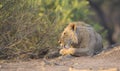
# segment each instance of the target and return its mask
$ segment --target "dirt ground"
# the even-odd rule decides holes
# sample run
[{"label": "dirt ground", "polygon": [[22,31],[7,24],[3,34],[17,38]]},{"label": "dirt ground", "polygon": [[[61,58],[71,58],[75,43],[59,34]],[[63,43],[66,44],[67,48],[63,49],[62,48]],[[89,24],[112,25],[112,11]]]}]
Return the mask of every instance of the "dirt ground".
[{"label": "dirt ground", "polygon": [[44,59],[32,60],[24,62],[19,62],[21,61],[17,62],[3,63],[0,64],[0,71],[73,71],[68,69],[71,69],[69,68],[82,69],[88,69],[96,71],[100,69],[116,68],[119,70],[120,70],[120,46],[114,48],[101,53],[102,54],[97,55],[93,57],[85,56],[79,57],[75,57],[69,56],[61,57],[54,59]]}]

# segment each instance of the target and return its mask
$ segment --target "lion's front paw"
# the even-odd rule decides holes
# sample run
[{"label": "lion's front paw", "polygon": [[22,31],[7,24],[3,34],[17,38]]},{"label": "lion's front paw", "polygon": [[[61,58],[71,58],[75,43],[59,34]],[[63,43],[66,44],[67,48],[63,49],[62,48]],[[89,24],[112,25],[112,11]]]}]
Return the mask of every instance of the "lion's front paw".
[{"label": "lion's front paw", "polygon": [[61,49],[59,53],[62,55],[70,55],[75,53],[75,48],[64,48],[62,49]]}]

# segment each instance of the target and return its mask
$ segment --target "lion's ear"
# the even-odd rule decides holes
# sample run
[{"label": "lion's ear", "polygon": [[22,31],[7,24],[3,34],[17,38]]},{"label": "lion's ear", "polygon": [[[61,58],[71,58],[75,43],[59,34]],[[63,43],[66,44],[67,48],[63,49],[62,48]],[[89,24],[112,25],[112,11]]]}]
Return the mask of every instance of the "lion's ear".
[{"label": "lion's ear", "polygon": [[76,24],[72,23],[70,23],[70,27],[74,32],[76,29]]}]

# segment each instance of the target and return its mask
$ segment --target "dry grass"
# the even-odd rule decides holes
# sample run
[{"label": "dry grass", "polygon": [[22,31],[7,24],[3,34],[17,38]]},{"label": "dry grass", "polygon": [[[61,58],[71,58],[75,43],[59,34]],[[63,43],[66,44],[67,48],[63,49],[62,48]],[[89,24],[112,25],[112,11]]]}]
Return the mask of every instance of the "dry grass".
[{"label": "dry grass", "polygon": [[26,12],[27,13],[18,13],[20,14],[14,17],[12,15],[10,18],[5,20],[1,22],[0,27],[0,59],[22,59],[35,58],[39,58],[44,57],[45,54],[47,54],[48,50],[55,47],[57,44],[57,39],[58,33],[54,32],[55,28],[52,28],[56,26],[56,22],[55,21],[51,21],[46,17],[37,17],[30,13]]}]

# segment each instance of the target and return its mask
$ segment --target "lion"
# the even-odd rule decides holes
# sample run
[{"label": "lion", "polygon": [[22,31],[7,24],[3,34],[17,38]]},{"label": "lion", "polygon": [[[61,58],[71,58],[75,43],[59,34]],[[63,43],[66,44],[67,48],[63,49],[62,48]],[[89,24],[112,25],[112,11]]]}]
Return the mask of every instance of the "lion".
[{"label": "lion", "polygon": [[71,55],[75,53],[75,49],[71,46],[71,47],[67,49],[68,48],[62,48],[59,53],[64,56],[65,55]]},{"label": "lion", "polygon": [[[89,25],[84,22],[73,22],[69,23],[67,27],[66,27],[62,33],[60,38],[58,42],[59,42],[60,46],[60,47],[64,48],[60,50],[60,54],[65,55],[66,52],[66,55],[69,54],[76,56],[86,55],[91,56],[95,55],[101,52],[103,49],[102,37]],[[72,54],[71,54],[71,52],[68,53],[67,50],[70,50],[68,49],[72,46],[74,49],[73,51],[72,49]],[[65,47],[66,49],[64,49]]]}]

